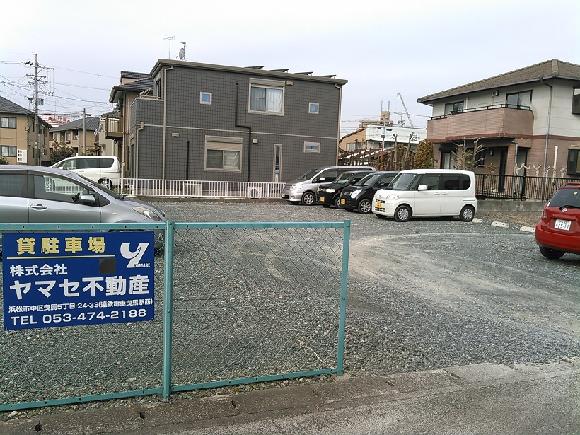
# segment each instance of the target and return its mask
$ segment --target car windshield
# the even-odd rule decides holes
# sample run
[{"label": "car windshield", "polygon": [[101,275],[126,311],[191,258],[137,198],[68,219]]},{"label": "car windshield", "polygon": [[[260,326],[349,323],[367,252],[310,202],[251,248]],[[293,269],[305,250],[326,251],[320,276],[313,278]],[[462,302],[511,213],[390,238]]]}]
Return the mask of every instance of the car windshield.
[{"label": "car windshield", "polygon": [[84,181],[90,185],[93,189],[97,189],[102,191],[106,193],[116,199],[123,200],[125,195],[121,195],[109,189],[101,184],[95,183],[94,181],[87,178],[81,175],[77,174]]},{"label": "car windshield", "polygon": [[418,174],[410,173],[400,173],[392,182],[392,190],[398,190],[402,191],[409,190],[411,186],[415,180]]},{"label": "car windshield", "polygon": [[368,186],[373,184],[374,182],[380,175],[374,174],[376,173],[372,173],[367,175],[356,183],[353,185],[358,186]]},{"label": "car windshield", "polygon": [[559,189],[554,195],[549,204],[550,207],[559,207],[580,208],[580,189]]},{"label": "car windshield", "polygon": [[300,180],[306,180],[310,179],[316,175],[322,169],[318,168],[317,169],[313,169],[305,173],[301,176],[296,179]]}]

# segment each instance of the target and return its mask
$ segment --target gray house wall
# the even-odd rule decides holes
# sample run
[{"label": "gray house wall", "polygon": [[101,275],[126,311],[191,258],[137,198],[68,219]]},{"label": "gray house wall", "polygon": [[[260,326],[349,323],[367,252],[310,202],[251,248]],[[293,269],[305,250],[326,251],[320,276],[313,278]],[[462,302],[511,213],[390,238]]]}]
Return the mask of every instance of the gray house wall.
[{"label": "gray house wall", "polygon": [[[284,116],[248,112],[248,104],[251,78],[264,79],[268,77],[225,71],[218,71],[175,66],[167,70],[166,179],[194,179],[236,181],[248,181],[248,160],[249,156],[250,181],[273,181],[274,145],[281,144],[282,154],[281,181],[288,181],[315,167],[336,164],[337,150],[338,119],[340,108],[340,88],[333,83],[300,80],[295,78],[287,79],[284,94]],[[162,178],[163,101],[139,98],[134,101],[134,125],[132,129],[131,139],[134,160],[138,167],[132,175],[141,178]],[[205,146],[206,136],[238,137],[243,141],[241,171],[221,171],[204,170]],[[304,141],[320,142],[320,153],[304,153]],[[209,92],[213,95],[211,105],[200,104],[200,92]],[[319,114],[308,114],[308,102],[319,102]],[[236,100],[238,115],[237,124],[251,127],[252,135],[250,139],[248,128],[236,126]],[[163,77],[162,68],[153,83]],[[160,91],[154,88],[154,95]],[[281,80],[277,76],[271,80]]]}]

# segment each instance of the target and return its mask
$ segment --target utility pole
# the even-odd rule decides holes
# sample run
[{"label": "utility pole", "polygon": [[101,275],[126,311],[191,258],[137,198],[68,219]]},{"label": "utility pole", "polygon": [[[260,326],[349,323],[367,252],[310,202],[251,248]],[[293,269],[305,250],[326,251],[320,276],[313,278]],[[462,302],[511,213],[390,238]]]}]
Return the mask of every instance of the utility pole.
[{"label": "utility pole", "polygon": [[86,155],[86,108],[83,108],[82,128],[82,144],[83,154],[81,155]]},{"label": "utility pole", "polygon": [[39,143],[38,108],[38,66],[37,55],[35,52],[34,57],[34,94],[33,98],[34,108],[34,123],[35,141],[32,155],[36,157],[35,162],[39,167],[41,161]]},{"label": "utility pole", "polygon": [[383,102],[381,99],[381,111],[382,129],[382,136],[381,134],[382,140],[382,150],[386,149],[385,148],[385,120],[383,114]]}]

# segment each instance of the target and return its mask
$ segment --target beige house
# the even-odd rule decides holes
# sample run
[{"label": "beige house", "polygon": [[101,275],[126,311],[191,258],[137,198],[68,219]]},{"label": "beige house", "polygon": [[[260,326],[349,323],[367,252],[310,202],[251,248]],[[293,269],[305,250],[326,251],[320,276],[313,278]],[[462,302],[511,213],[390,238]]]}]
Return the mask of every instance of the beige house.
[{"label": "beige house", "polygon": [[431,118],[428,122],[427,137],[434,145],[435,167],[450,168],[454,166],[453,156],[459,146],[484,148],[478,157],[478,172],[505,175],[521,174],[556,177],[580,176],[580,65],[569,63],[554,59],[419,98],[418,102],[431,105],[433,109]]},{"label": "beige house", "polygon": [[98,142],[98,137],[95,133],[99,130],[100,117],[85,117],[85,134],[83,140],[83,119],[75,120],[57,127],[50,129],[50,147],[65,146],[72,148],[75,154],[82,155],[100,155],[100,148]]},{"label": "beige house", "polygon": [[[49,163],[50,159],[49,151],[47,145],[49,124],[38,117],[36,127],[34,120],[34,113],[5,98],[0,96],[0,157],[11,164],[46,165]],[[38,132],[34,131],[37,127]]]},{"label": "beige house", "polygon": [[128,71],[121,71],[120,84],[113,87],[110,96],[110,102],[117,104],[117,110],[108,114],[103,115],[103,123],[105,130],[105,137],[114,141],[113,150],[113,154],[118,157],[121,162],[123,174],[130,171],[129,146],[130,142],[131,110],[132,104],[138,96],[143,95],[150,94],[153,86],[153,82],[148,73],[143,73]]}]

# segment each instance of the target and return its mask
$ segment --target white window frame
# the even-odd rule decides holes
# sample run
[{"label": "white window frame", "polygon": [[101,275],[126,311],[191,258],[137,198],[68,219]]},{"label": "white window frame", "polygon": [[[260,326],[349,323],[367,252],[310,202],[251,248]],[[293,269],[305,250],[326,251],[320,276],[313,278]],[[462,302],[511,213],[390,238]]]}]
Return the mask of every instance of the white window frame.
[{"label": "white window frame", "polygon": [[[320,153],[321,144],[319,142],[305,141],[304,140],[304,145],[303,152],[306,153]],[[316,150],[308,149],[306,148],[309,146],[316,145],[317,147],[317,149]]]},{"label": "white window frame", "polygon": [[[200,92],[199,103],[202,104],[207,105],[211,105],[212,103],[212,93],[208,92],[202,91]],[[205,95],[209,95],[209,102],[203,100],[203,96]]]},{"label": "white window frame", "polygon": [[[241,173],[243,164],[243,138],[239,137],[206,136],[205,135],[204,158],[204,171],[231,172]],[[239,161],[239,169],[227,168],[223,168],[223,160],[222,163],[222,168],[207,168],[207,153],[208,149],[212,150],[231,151],[239,152],[240,156]]]},{"label": "white window frame", "polygon": [[[13,116],[3,116],[1,117],[0,118],[0,128],[16,129],[17,127],[17,118]],[[13,126],[10,126],[11,122],[9,121],[13,120]],[[6,120],[6,125],[3,125],[4,120]]]},{"label": "white window frame", "polygon": [[[285,94],[285,81],[268,80],[258,79],[250,79],[249,83],[248,96],[248,104],[247,108],[249,113],[265,115],[284,116]],[[275,112],[266,110],[264,111],[255,110],[251,109],[251,95],[252,87],[269,89],[267,88],[274,88],[281,89],[282,91],[281,112]]]},{"label": "white window frame", "polygon": [[[309,102],[308,107],[308,113],[311,114],[319,114],[319,110],[320,106],[318,102]],[[316,111],[314,111],[311,109],[315,106],[316,107]]]}]

